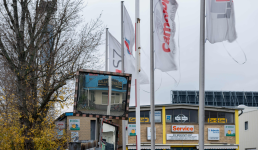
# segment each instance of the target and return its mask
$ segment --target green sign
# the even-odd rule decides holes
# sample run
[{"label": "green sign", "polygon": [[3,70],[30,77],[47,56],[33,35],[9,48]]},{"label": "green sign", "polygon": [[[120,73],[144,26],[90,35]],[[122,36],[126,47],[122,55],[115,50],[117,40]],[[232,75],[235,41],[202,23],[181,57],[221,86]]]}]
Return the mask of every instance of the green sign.
[{"label": "green sign", "polygon": [[129,136],[136,136],[136,124],[129,124],[128,126],[128,130]]},{"label": "green sign", "polygon": [[80,119],[69,119],[69,129],[72,130],[80,130]]},{"label": "green sign", "polygon": [[228,136],[235,136],[235,125],[225,125],[224,128],[224,132],[225,134],[223,135]]}]

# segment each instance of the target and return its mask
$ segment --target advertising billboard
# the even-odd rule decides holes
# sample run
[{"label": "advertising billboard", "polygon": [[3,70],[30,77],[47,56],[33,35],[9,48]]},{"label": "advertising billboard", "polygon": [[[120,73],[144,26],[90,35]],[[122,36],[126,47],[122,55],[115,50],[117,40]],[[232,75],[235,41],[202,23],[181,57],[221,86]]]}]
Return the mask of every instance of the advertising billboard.
[{"label": "advertising billboard", "polygon": [[131,74],[127,74],[111,72],[88,70],[81,69],[77,72],[76,79],[75,91],[74,104],[74,109],[73,113],[77,116],[91,117],[102,118],[115,119],[119,119],[128,120],[128,115],[130,98],[131,78]]}]

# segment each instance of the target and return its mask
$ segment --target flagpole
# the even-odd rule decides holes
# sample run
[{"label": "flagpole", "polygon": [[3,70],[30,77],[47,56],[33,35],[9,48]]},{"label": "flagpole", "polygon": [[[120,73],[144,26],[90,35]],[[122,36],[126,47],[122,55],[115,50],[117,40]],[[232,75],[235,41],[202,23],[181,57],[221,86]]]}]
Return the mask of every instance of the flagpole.
[{"label": "flagpole", "polygon": [[154,114],[155,104],[154,97],[155,99],[154,90],[154,48],[153,29],[153,0],[150,0],[150,96],[151,114],[151,146],[151,150],[155,150],[155,127]]},{"label": "flagpole", "polygon": [[205,102],[204,104],[205,94],[205,0],[201,0],[200,7],[200,52],[199,71],[199,150],[204,150],[204,118],[205,112],[204,108]]},{"label": "flagpole", "polygon": [[139,9],[140,3],[139,5],[139,0],[135,0],[135,32],[136,30],[135,39],[135,62],[136,66],[135,71],[135,97],[136,115],[136,150],[141,150],[141,133],[140,116],[140,86],[138,78],[139,78],[140,66],[139,67],[140,61],[139,63],[140,58],[139,54],[140,48],[140,13]]},{"label": "flagpole", "polygon": [[[122,73],[126,72],[124,70],[124,1],[121,1],[121,53],[122,65],[121,69]],[[123,133],[122,131],[123,146],[123,150],[126,150],[126,130],[125,128],[126,124],[125,120],[122,120],[122,129]]]},{"label": "flagpole", "polygon": [[106,28],[106,50],[105,63],[105,71],[108,71],[108,28]]}]

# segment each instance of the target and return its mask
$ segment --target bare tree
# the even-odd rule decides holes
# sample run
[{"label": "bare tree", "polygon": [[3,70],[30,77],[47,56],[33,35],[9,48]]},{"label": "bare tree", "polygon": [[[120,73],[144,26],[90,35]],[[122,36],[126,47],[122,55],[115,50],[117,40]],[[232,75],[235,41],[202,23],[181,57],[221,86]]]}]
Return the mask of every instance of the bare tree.
[{"label": "bare tree", "polygon": [[67,99],[59,99],[59,90],[66,84],[67,80],[73,79],[78,68],[95,68],[99,65],[98,60],[98,47],[101,43],[101,37],[103,33],[103,26],[100,17],[84,25],[79,24],[82,22],[79,12],[82,10],[83,0],[1,0],[0,5],[0,60],[6,64],[5,72],[12,76],[13,88],[13,92],[17,98],[17,109],[21,115],[20,119],[20,125],[28,127],[23,134],[29,138],[25,142],[26,147],[33,150],[33,141],[29,129],[37,125],[45,118],[50,109],[49,102],[62,102]]}]

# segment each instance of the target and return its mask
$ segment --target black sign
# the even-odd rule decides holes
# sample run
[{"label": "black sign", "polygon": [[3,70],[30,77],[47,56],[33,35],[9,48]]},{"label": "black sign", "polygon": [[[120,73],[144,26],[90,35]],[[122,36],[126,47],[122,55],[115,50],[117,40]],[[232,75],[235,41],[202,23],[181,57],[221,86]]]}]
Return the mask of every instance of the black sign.
[{"label": "black sign", "polygon": [[[112,88],[118,89],[122,90],[122,84],[123,86],[122,82],[117,81],[119,80],[113,79],[112,80]],[[101,87],[108,87],[108,79],[103,79],[98,81],[98,86]]]}]

